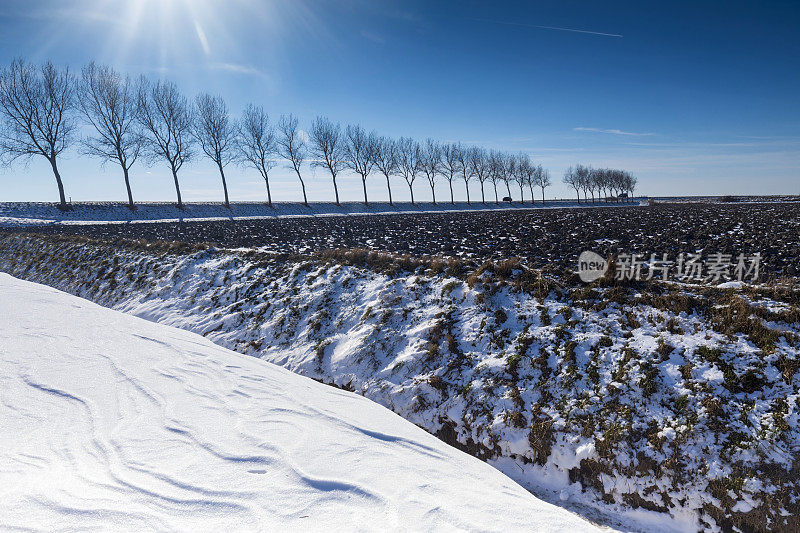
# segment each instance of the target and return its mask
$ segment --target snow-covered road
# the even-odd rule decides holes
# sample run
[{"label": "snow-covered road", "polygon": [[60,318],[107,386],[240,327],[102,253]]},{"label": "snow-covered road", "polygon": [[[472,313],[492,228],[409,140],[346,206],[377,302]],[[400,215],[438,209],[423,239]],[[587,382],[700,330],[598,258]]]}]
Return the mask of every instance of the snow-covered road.
[{"label": "snow-covered road", "polygon": [[[339,205],[327,202],[313,202],[306,206],[300,203],[278,202],[271,207],[262,203],[246,202],[234,202],[229,209],[218,203],[187,203],[182,210],[169,203],[144,202],[137,204],[137,210],[133,213],[125,204],[108,202],[85,202],[72,205],[72,209],[66,212],[59,210],[56,204],[37,202],[0,202],[0,227],[36,226],[43,225],[122,224],[133,223],[235,221],[338,216],[393,215],[405,214],[504,211],[538,209],[590,207],[590,204],[580,204],[570,200],[550,200],[545,204],[538,202],[531,204],[528,199],[527,203],[487,203],[477,202],[470,204],[463,202],[434,204],[429,202],[419,202],[415,204],[400,202],[391,205],[381,202],[375,202],[368,205],[358,202],[343,202]],[[604,207],[628,207],[646,204],[646,199],[636,199],[636,203],[622,203],[602,204]],[[597,208],[601,204],[591,204]]]},{"label": "snow-covered road", "polygon": [[594,527],[576,515],[539,500],[492,467],[449,446],[386,409],[362,397],[321,384],[268,363],[220,348],[201,336],[122,314],[55,290],[0,274],[0,530],[137,530],[249,531],[277,529],[306,530],[429,530],[434,529],[556,531],[592,531]]}]

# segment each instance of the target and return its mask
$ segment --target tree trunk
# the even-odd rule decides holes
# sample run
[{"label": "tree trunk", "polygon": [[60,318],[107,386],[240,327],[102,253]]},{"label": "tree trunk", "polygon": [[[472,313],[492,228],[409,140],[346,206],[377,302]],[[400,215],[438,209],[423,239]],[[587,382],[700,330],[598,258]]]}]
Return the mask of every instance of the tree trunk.
[{"label": "tree trunk", "polygon": [[510,186],[510,182],[506,181],[505,183],[507,187],[508,197],[511,198]]},{"label": "tree trunk", "polygon": [[496,197],[496,204],[499,204],[499,197],[497,187],[497,183],[495,182],[493,182],[495,195]]},{"label": "tree trunk", "polygon": [[469,193],[469,183],[467,179],[465,179],[465,184],[467,203],[469,205],[471,205]]},{"label": "tree trunk", "polygon": [[545,189],[546,188],[542,187],[542,200],[543,206],[545,203]]},{"label": "tree trunk", "polygon": [[524,197],[523,190],[523,186],[524,185],[520,184],[520,203],[523,204],[524,204]]},{"label": "tree trunk", "polygon": [[529,186],[531,194],[531,204],[534,204],[535,202],[534,191],[532,183]]},{"label": "tree trunk", "polygon": [[429,185],[431,186],[432,194],[432,201],[433,205],[436,205],[436,200],[435,195],[434,184],[432,183]]},{"label": "tree trunk", "polygon": [[301,184],[304,199],[303,203],[306,207],[307,206],[309,205],[307,199],[306,190],[303,179],[302,178],[298,169],[295,169],[299,180]]},{"label": "tree trunk", "polygon": [[454,194],[453,192],[452,177],[449,182],[450,191],[451,195],[451,204],[454,205]]},{"label": "tree trunk", "polygon": [[230,208],[229,198],[226,180],[224,173],[223,166],[218,162],[218,166],[220,173],[221,177],[224,191],[225,200],[224,205],[228,208]]},{"label": "tree trunk", "polygon": [[368,201],[366,183],[366,176],[362,176],[362,181],[364,196],[364,201],[365,205],[368,205]]},{"label": "tree trunk", "polygon": [[335,203],[338,207],[340,204],[338,192],[338,187],[336,181],[336,176],[332,175],[333,182],[335,193]]},{"label": "tree trunk", "polygon": [[414,197],[413,192],[413,187],[411,183],[409,181],[408,185],[409,185],[411,200],[412,205],[415,205]]},{"label": "tree trunk", "polygon": [[177,174],[177,170],[172,166],[172,171],[177,197],[177,204],[179,209],[183,209],[183,205],[182,200],[179,183]]},{"label": "tree trunk", "polygon": [[392,207],[393,206],[392,193],[391,194],[390,178],[388,174],[386,176],[387,186],[389,197],[389,203]]},{"label": "tree trunk", "polygon": [[56,180],[59,193],[60,201],[60,206],[59,206],[61,210],[67,210],[68,206],[66,200],[63,184],[60,174],[58,170],[56,160],[54,156],[50,161],[53,172]]},{"label": "tree trunk", "polygon": [[265,168],[262,168],[262,176],[264,177],[265,181],[268,198],[268,203],[269,207],[273,207],[272,203],[270,186],[269,182],[268,173]]},{"label": "tree trunk", "polygon": [[135,207],[132,195],[131,187],[129,181],[129,172],[127,167],[123,164],[121,164],[123,170],[124,178],[128,199],[128,206],[130,210],[134,210]]},{"label": "tree trunk", "polygon": [[485,182],[481,181],[481,189],[482,203],[485,204],[486,204],[484,188],[484,183]]},{"label": "tree trunk", "polygon": [[580,203],[580,200],[579,191],[576,187],[575,191],[576,189],[577,202]]}]

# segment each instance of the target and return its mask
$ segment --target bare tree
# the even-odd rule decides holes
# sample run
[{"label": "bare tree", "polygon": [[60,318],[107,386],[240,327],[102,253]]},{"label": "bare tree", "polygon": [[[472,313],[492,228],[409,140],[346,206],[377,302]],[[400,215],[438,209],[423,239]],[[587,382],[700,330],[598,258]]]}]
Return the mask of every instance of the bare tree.
[{"label": "bare tree", "polygon": [[375,166],[376,152],[378,148],[378,140],[377,135],[373,132],[368,134],[360,125],[356,126],[348,125],[345,131],[345,166],[356,173],[361,177],[364,195],[364,203],[368,206],[368,200],[366,184],[367,178]]},{"label": "bare tree", "polygon": [[551,186],[551,181],[549,171],[545,170],[538,164],[536,171],[536,180],[538,185],[542,191],[542,199],[543,205],[545,202],[545,198],[544,194],[545,192],[545,188]]},{"label": "bare tree", "polygon": [[485,194],[485,181],[490,178],[491,172],[489,157],[485,149],[477,147],[470,148],[469,163],[474,176],[478,179],[481,189],[482,203],[486,205]]},{"label": "bare tree", "polygon": [[426,140],[425,146],[422,152],[421,168],[426,177],[432,192],[432,203],[436,206],[435,187],[436,178],[440,172],[441,168],[442,152],[441,146],[435,141],[430,138]]},{"label": "bare tree", "polygon": [[112,161],[121,165],[128,198],[128,206],[131,210],[135,209],[128,171],[140,155],[143,142],[142,132],[137,121],[138,105],[137,94],[129,77],[122,78],[118,73],[108,66],[99,66],[92,62],[82,69],[77,92],[79,108],[83,115],[96,131],[97,135],[85,138],[83,144],[87,155],[100,158],[103,162]]},{"label": "bare tree", "polygon": [[580,182],[578,176],[575,171],[574,167],[569,167],[565,172],[562,182],[570,186],[575,189],[578,201],[580,204],[580,198],[579,194]]},{"label": "bare tree", "polygon": [[269,179],[269,172],[276,164],[275,157],[278,147],[275,132],[269,121],[269,117],[262,107],[250,104],[246,107],[238,124],[238,134],[236,142],[237,160],[241,165],[251,167],[257,170],[265,181],[268,198],[268,206],[273,207]]},{"label": "bare tree", "polygon": [[516,157],[516,163],[514,169],[513,178],[518,184],[520,191],[520,202],[524,204],[524,195],[523,193],[524,187],[527,182],[529,173],[528,169],[533,167],[533,166],[528,155],[520,153]]},{"label": "bare tree", "polygon": [[298,124],[298,119],[294,115],[290,114],[281,116],[278,124],[278,128],[280,135],[277,140],[278,151],[281,156],[289,161],[297,176],[301,184],[304,201],[304,206],[308,206],[306,190],[300,170],[305,159],[307,152],[306,142],[301,136]]},{"label": "bare tree", "polygon": [[318,116],[311,125],[310,135],[312,150],[316,159],[311,165],[324,168],[329,171],[332,177],[335,194],[335,205],[340,205],[336,177],[345,167],[345,145],[342,137],[340,125],[332,122],[326,117]]},{"label": "bare tree", "polygon": [[513,198],[510,189],[510,182],[513,180],[516,173],[517,159],[513,154],[505,153],[501,152],[500,157],[501,157],[502,171],[501,178],[507,188],[508,198]]},{"label": "bare tree", "polygon": [[454,150],[458,164],[458,168],[460,169],[465,185],[467,204],[471,205],[469,190],[469,182],[474,176],[472,166],[470,163],[470,150],[460,144],[455,146]]},{"label": "bare tree", "polygon": [[524,182],[529,188],[531,195],[531,204],[535,203],[534,186],[538,185],[538,171],[542,167],[533,165],[529,157],[523,165]]},{"label": "bare tree", "polygon": [[170,166],[177,195],[177,206],[182,209],[183,205],[178,177],[179,169],[193,157],[193,139],[191,135],[192,121],[191,109],[187,100],[172,82],[158,81],[154,84],[142,77],[138,89],[138,119],[146,134],[145,151],[151,160],[165,159]]},{"label": "bare tree", "polygon": [[50,61],[38,68],[20,59],[16,59],[0,73],[0,116],[3,120],[0,130],[0,151],[8,164],[19,158],[28,159],[35,156],[44,157],[50,164],[58,186],[61,210],[68,209],[62,180],[57,164],[58,156],[70,146],[74,139],[75,121],[74,113],[75,103],[73,78],[68,69],[57,69]]},{"label": "bare tree", "polygon": [[414,200],[413,185],[414,181],[421,171],[421,167],[423,156],[421,147],[419,143],[410,138],[402,137],[397,144],[398,168],[402,176],[406,181],[409,187],[412,205],[415,204]]},{"label": "bare tree", "polygon": [[608,193],[607,193],[609,169],[595,169],[592,177],[595,183],[595,186],[598,192],[598,196],[600,200],[607,200]]},{"label": "bare tree", "polygon": [[230,204],[224,168],[229,163],[235,159],[235,152],[236,126],[230,119],[226,103],[222,97],[209,95],[205,93],[197,96],[195,104],[194,122],[192,132],[195,138],[199,143],[203,152],[216,164],[221,176],[225,199],[224,205],[229,208]]},{"label": "bare tree", "polygon": [[[590,166],[586,169],[588,173],[585,179],[584,183],[585,188],[591,193],[592,199],[592,203],[595,203],[595,190],[597,190],[598,185],[597,174],[598,176],[598,171]],[[598,192],[599,195],[599,189]]]},{"label": "bare tree", "polygon": [[393,175],[397,174],[399,170],[398,166],[397,143],[392,139],[385,137],[379,137],[376,141],[375,150],[373,154],[373,162],[376,168],[384,175],[387,185],[390,205],[393,205],[390,178]]},{"label": "bare tree", "polygon": [[462,161],[461,156],[462,150],[460,144],[446,144],[441,147],[441,173],[447,180],[449,185],[451,198],[451,204],[454,204],[453,181],[455,177],[461,170]]},{"label": "bare tree", "polygon": [[499,197],[497,187],[498,182],[502,181],[505,169],[502,152],[492,150],[489,154],[489,179],[493,184],[497,204],[499,204]]},{"label": "bare tree", "polygon": [[591,186],[591,168],[578,164],[575,168],[575,172],[578,186],[583,190],[584,194],[584,200],[588,203],[588,198],[587,191]]},{"label": "bare tree", "polygon": [[603,173],[605,178],[604,183],[607,193],[606,202],[610,199],[615,199],[618,193],[622,188],[623,176],[623,171],[615,169],[604,169]]},{"label": "bare tree", "polygon": [[630,173],[626,171],[624,174],[625,175],[624,180],[624,187],[627,192],[629,192],[629,201],[633,201],[633,195],[638,183],[638,179]]}]

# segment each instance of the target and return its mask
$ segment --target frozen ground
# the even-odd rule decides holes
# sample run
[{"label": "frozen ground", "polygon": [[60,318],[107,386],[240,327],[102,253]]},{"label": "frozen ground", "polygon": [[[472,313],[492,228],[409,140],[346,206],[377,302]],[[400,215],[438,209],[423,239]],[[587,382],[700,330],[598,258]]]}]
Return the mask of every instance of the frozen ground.
[{"label": "frozen ground", "polygon": [[0,273],[0,530],[228,530],[402,530],[591,531],[595,527],[561,508],[540,501],[497,470],[449,446],[382,407],[358,395],[326,386],[255,358],[240,356],[199,336],[116,312],[55,290]]},{"label": "frozen ground", "polygon": [[[232,203],[230,210],[219,203],[187,203],[182,211],[170,203],[139,203],[136,211],[132,211],[124,204],[107,202],[85,203],[74,204],[70,211],[61,211],[54,203],[14,202],[0,203],[0,226],[19,226],[57,224],[127,223],[195,221],[255,220],[294,217],[334,216],[380,214],[449,212],[454,211],[487,211],[574,207],[587,205],[565,200],[552,200],[543,205],[541,201],[520,203],[471,202],[440,203],[419,202],[415,205],[399,202],[393,205],[383,202],[372,203],[367,206],[358,202],[344,202],[338,206],[333,203],[313,202],[306,206],[300,203],[275,203],[270,207],[264,203]],[[637,205],[631,203],[608,204],[614,206],[624,206]]]},{"label": "frozen ground", "polygon": [[592,250],[604,256],[637,253],[648,257],[665,253],[674,261],[680,253],[702,252],[705,257],[716,252],[733,255],[761,253],[763,280],[800,276],[800,239],[800,203],[768,202],[764,203],[684,203],[660,204],[650,207],[585,209],[565,208],[496,210],[487,212],[407,213],[396,215],[296,217],[226,221],[188,221],[181,223],[114,224],[53,224],[0,229],[0,233],[25,231],[49,234],[78,235],[112,241],[123,239],[193,243],[210,243],[227,248],[243,247],[278,253],[304,253],[341,248],[359,248],[400,254],[446,256],[478,260],[520,257],[529,267],[574,271],[578,255],[584,250]]}]

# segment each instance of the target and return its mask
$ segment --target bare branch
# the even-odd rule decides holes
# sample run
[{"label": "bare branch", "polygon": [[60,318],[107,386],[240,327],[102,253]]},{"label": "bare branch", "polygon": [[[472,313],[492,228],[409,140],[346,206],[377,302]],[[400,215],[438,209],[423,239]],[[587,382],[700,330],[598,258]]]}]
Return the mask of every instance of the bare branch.
[{"label": "bare branch", "polygon": [[367,134],[365,130],[360,126],[356,126],[348,125],[345,134],[345,166],[361,176],[364,195],[364,203],[368,204],[366,184],[366,179],[371,172],[375,165],[377,152],[379,149],[379,141],[377,136],[374,132]]},{"label": "bare branch", "polygon": [[379,137],[376,141],[376,145],[374,155],[374,165],[385,177],[387,185],[390,205],[393,205],[390,177],[399,173],[398,150],[397,143],[392,139],[385,137]]},{"label": "bare branch", "polygon": [[78,107],[84,117],[95,130],[95,135],[83,139],[85,154],[102,159],[103,163],[110,161],[118,163],[122,168],[130,209],[134,206],[129,177],[129,169],[139,157],[144,141],[141,129],[137,120],[138,106],[137,95],[129,77],[123,78],[111,68],[91,62],[82,69],[77,92]]},{"label": "bare branch", "polygon": [[423,155],[423,150],[419,143],[410,138],[403,137],[398,140],[396,148],[397,148],[398,168],[400,174],[408,184],[410,192],[412,205],[414,203],[413,184],[417,176],[420,174],[421,170]]},{"label": "bare branch", "polygon": [[304,205],[308,205],[305,185],[300,171],[306,156],[307,150],[306,143],[300,134],[298,118],[290,114],[281,116],[278,126],[280,134],[277,140],[279,154],[290,162],[291,166],[294,170],[301,184],[304,201]]},{"label": "bare branch", "polygon": [[236,144],[237,160],[241,165],[256,169],[265,181],[266,185],[269,205],[272,206],[272,202],[269,179],[269,172],[276,164],[275,157],[278,151],[278,145],[275,131],[269,122],[269,117],[262,107],[250,104],[245,109],[238,125],[238,135]]},{"label": "bare branch", "polygon": [[226,206],[230,206],[226,180],[224,172],[224,167],[235,158],[234,150],[236,126],[231,122],[225,102],[220,96],[213,96],[204,93],[196,96],[192,134],[199,143],[203,152],[216,164],[221,176],[224,192]]},{"label": "bare branch", "polygon": [[145,152],[151,161],[163,159],[167,161],[172,172],[179,208],[183,207],[177,173],[184,164],[192,159],[194,139],[191,134],[193,120],[189,103],[172,82],[158,81],[154,84],[142,77],[138,89],[138,119],[146,134]]},{"label": "bare branch", "polygon": [[38,68],[17,58],[0,75],[0,116],[2,123],[0,130],[0,149],[8,164],[19,158],[38,156],[46,158],[51,166],[59,189],[60,205],[63,209],[67,208],[63,185],[57,166],[57,158],[74,142],[75,114],[74,80],[68,69],[57,69],[50,61]]},{"label": "bare branch", "polygon": [[345,148],[341,133],[341,128],[339,124],[335,124],[325,117],[319,116],[313,121],[310,132],[310,138],[313,152],[316,159],[311,165],[326,168],[330,173],[333,181],[336,205],[340,204],[336,177],[345,167]]}]

